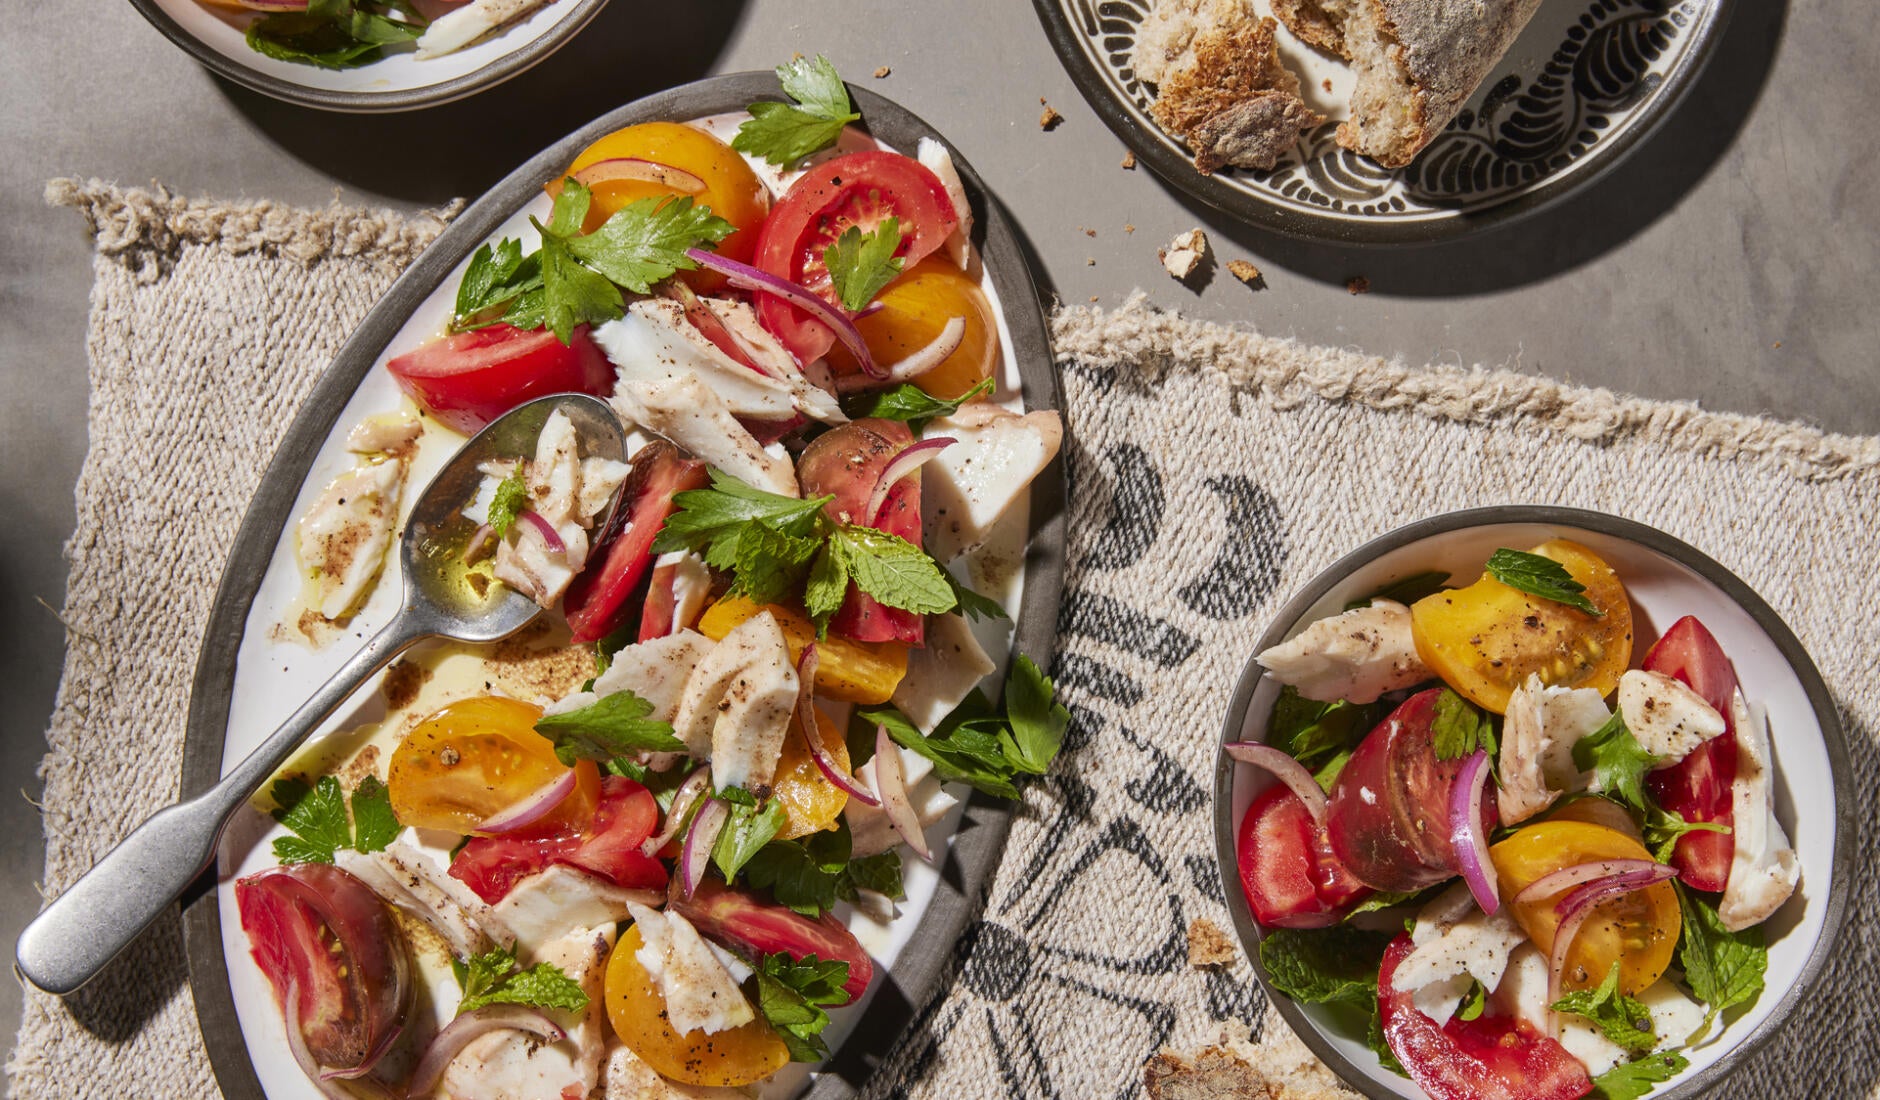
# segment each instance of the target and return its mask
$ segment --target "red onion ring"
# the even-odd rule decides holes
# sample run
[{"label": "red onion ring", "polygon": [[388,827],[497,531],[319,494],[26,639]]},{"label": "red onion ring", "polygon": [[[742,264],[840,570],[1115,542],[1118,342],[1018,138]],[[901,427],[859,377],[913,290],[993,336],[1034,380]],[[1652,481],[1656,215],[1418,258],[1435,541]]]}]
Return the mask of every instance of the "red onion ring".
[{"label": "red onion ring", "polygon": [[822,740],[813,702],[814,680],[819,658],[816,644],[812,642],[805,645],[798,663],[799,694],[796,706],[796,717],[815,762],[826,779],[848,795],[871,807],[880,806],[880,800],[861,783],[841,768]]},{"label": "red onion ring", "polygon": [[878,298],[870,302],[854,314],[854,319],[858,320],[871,315],[880,311],[886,307],[886,303]]},{"label": "red onion ring", "polygon": [[574,179],[590,188],[598,183],[617,181],[637,181],[653,183],[687,195],[699,195],[707,189],[707,183],[695,174],[666,164],[639,158],[611,158],[593,163],[572,174]]},{"label": "red onion ring", "polygon": [[1614,859],[1593,861],[1572,865],[1543,875],[1517,893],[1512,900],[1518,904],[1524,904],[1550,897],[1585,883],[1631,872],[1650,871],[1663,865],[1644,859]]},{"label": "red onion ring", "polygon": [[1560,917],[1549,962],[1549,1004],[1559,999],[1563,991],[1565,962],[1572,943],[1584,922],[1601,903],[1675,876],[1675,869],[1661,865],[1653,865],[1657,870],[1624,873],[1589,882],[1572,890],[1554,909]]},{"label": "red onion ring", "polygon": [[427,1048],[408,1085],[408,1095],[415,1097],[430,1095],[451,1061],[472,1041],[493,1030],[518,1030],[538,1037],[551,1044],[565,1038],[564,1030],[539,1011],[515,1005],[500,1004],[487,1006],[459,1016],[439,1031]]},{"label": "red onion ring", "polygon": [[1451,786],[1449,810],[1450,839],[1463,875],[1477,903],[1486,914],[1493,915],[1500,907],[1497,871],[1490,857],[1481,811],[1482,798],[1488,774],[1488,753],[1479,748],[1464,764]]},{"label": "red onion ring", "polygon": [[527,826],[539,820],[553,810],[576,787],[577,775],[575,768],[569,768],[554,780],[509,806],[494,813],[476,826],[474,832],[495,835],[513,831]]},{"label": "red onion ring", "polygon": [[731,286],[754,292],[767,293],[785,300],[831,328],[837,338],[853,355],[863,372],[876,379],[886,379],[888,374],[874,360],[863,338],[848,316],[804,287],[756,268],[698,248],[693,248],[686,251],[687,257],[703,267],[726,276]]},{"label": "red onion ring", "polygon": [[932,857],[920,822],[911,802],[905,783],[905,775],[898,750],[891,739],[885,725],[878,725],[874,760],[875,780],[882,806],[895,830],[910,847],[924,860],[932,863]]},{"label": "red onion ring", "polygon": [[689,900],[702,880],[715,844],[729,816],[727,805],[717,798],[709,798],[695,816],[687,834],[680,858],[677,884],[682,899]]},{"label": "red onion ring", "polygon": [[665,824],[659,833],[642,844],[641,852],[651,858],[671,843],[686,826],[690,812],[709,784],[710,768],[708,764],[696,768],[677,789],[666,815]]},{"label": "red onion ring", "polygon": [[[369,1057],[359,1068],[338,1070],[329,1069],[319,1064],[307,1044],[301,1026],[297,983],[290,979],[286,990],[285,1025],[290,1052],[303,1072],[321,1093],[332,1100],[359,1100],[360,1090],[375,1100],[392,1100],[395,1094],[380,1081],[365,1076],[390,1044],[388,1039],[376,1056]],[[338,1078],[353,1082],[354,1092],[334,1083]],[[393,1039],[397,1034],[396,1028],[392,1033]]]},{"label": "red onion ring", "polygon": [[956,351],[963,342],[966,329],[964,317],[951,317],[933,341],[886,368],[888,380],[895,382],[907,382],[936,368]]},{"label": "red onion ring", "polygon": [[518,518],[529,522],[534,529],[541,535],[550,551],[559,554],[566,554],[567,547],[559,534],[547,519],[533,510],[524,510],[518,513]]},{"label": "red onion ring", "polygon": [[941,451],[957,442],[953,437],[938,436],[918,441],[904,449],[885,465],[871,493],[863,512],[862,525],[873,526],[894,485],[933,458]]},{"label": "red onion ring", "polygon": [[1238,761],[1259,767],[1271,773],[1301,799],[1317,826],[1324,827],[1327,821],[1328,803],[1325,793],[1311,773],[1292,756],[1272,746],[1257,742],[1226,743],[1224,748],[1228,755]]}]

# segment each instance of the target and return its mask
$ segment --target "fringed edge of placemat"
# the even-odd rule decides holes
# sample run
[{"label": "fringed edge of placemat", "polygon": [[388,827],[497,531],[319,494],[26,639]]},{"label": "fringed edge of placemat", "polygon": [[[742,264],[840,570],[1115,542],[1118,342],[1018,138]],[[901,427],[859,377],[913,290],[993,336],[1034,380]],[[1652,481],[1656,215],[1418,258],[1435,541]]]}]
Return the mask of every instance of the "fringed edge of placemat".
[{"label": "fringed edge of placemat", "polygon": [[235,255],[258,251],[310,264],[328,258],[358,257],[401,269],[436,238],[465,205],[459,199],[440,209],[409,214],[344,205],[337,197],[325,208],[309,209],[267,200],[237,201],[181,198],[159,183],[149,189],[127,188],[95,179],[62,178],[49,181],[44,194],[48,204],[79,209],[101,256],[124,256],[139,250],[168,255],[186,244],[215,245]]},{"label": "fringed edge of placemat", "polygon": [[1179,363],[1212,364],[1236,389],[1283,409],[1314,399],[1414,412],[1464,423],[1515,420],[1591,444],[1610,444],[1626,437],[1732,460],[1769,464],[1805,480],[1830,480],[1880,471],[1880,437],[1834,434],[1803,424],[1704,410],[1694,403],[1639,398],[1605,389],[1570,385],[1501,368],[1410,365],[1353,350],[1319,347],[1229,326],[1198,321],[1151,305],[1139,290],[1113,311],[1091,306],[1059,306],[1051,320],[1059,360],[1105,368],[1138,361],[1162,372]]}]

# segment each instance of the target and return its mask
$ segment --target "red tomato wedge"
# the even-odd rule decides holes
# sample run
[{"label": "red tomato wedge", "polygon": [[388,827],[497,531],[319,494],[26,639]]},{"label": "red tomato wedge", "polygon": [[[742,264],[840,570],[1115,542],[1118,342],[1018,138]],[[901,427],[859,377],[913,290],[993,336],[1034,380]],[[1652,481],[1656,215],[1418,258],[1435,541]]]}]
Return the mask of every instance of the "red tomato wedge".
[{"label": "red tomato wedge", "polygon": [[654,566],[650,576],[648,590],[639,625],[636,641],[643,642],[667,636],[688,625],[675,623],[676,597],[674,586],[677,576],[677,566],[669,564]]},{"label": "red tomato wedge", "polygon": [[1594,1086],[1583,1064],[1560,1044],[1517,1017],[1483,1015],[1467,1022],[1457,1016],[1441,1027],[1414,1007],[1411,994],[1393,990],[1390,979],[1413,946],[1408,934],[1399,934],[1387,949],[1379,971],[1379,1004],[1385,1040],[1410,1077],[1433,1100],[1575,1100],[1590,1093]]},{"label": "red tomato wedge", "polygon": [[[810,443],[797,463],[798,478],[805,497],[834,496],[824,511],[835,522],[864,525],[866,508],[879,478],[893,458],[915,441],[905,422],[869,418],[850,422],[827,432]],[[865,643],[896,642],[918,647],[924,644],[924,618],[919,614],[882,605],[851,583],[843,604],[829,624],[831,633]],[[873,523],[865,524],[921,546],[920,470],[906,474],[892,487]]]},{"label": "red tomato wedge", "polygon": [[[1694,616],[1686,616],[1672,625],[1644,657],[1642,668],[1676,678],[1689,686],[1725,718],[1726,732],[1703,743],[1675,765],[1648,774],[1647,787],[1659,805],[1691,822],[1733,823],[1732,785],[1736,775],[1737,751],[1731,702],[1739,684],[1733,666],[1714,637]],[[1728,833],[1701,830],[1681,836],[1670,861],[1687,887],[1707,891],[1724,890],[1734,853],[1734,837]]]},{"label": "red tomato wedge", "polygon": [[1332,850],[1324,829],[1315,824],[1303,801],[1282,783],[1275,783],[1254,799],[1241,823],[1238,846],[1238,867],[1243,889],[1257,921],[1268,927],[1308,928],[1323,927],[1339,922],[1346,906],[1372,892],[1347,871]]},{"label": "red tomato wedge", "polygon": [[669,897],[669,908],[681,914],[705,936],[755,956],[782,953],[798,959],[812,954],[822,961],[839,960],[848,963],[850,969],[844,987],[851,1001],[859,997],[872,979],[873,962],[852,933],[830,913],[814,920],[783,906],[768,902],[707,876],[689,900]]},{"label": "red tomato wedge", "polygon": [[255,959],[285,1011],[290,994],[296,998],[300,1029],[308,1051],[321,1067],[345,1071],[371,1066],[396,1039],[412,1000],[408,953],[402,933],[375,893],[356,877],[332,865],[308,863],[274,868],[237,881],[234,890],[241,923]]},{"label": "red tomato wedge", "polygon": [[[1375,890],[1411,893],[1458,875],[1461,867],[1449,838],[1448,809],[1451,788],[1467,758],[1437,760],[1432,725],[1441,688],[1432,688],[1409,698],[1382,721],[1359,745],[1333,785],[1328,813],[1328,830],[1332,849],[1352,875]],[[1493,830],[1500,819],[1492,786],[1483,791],[1483,829]]]},{"label": "red tomato wedge", "polygon": [[388,361],[387,368],[403,390],[436,420],[457,431],[471,435],[501,415],[530,400],[555,393],[578,392],[604,398],[613,394],[616,370],[592,340],[586,325],[577,326],[566,346],[547,330],[521,330],[503,323],[440,338]]},{"label": "red tomato wedge", "polygon": [[[959,221],[939,178],[915,160],[896,153],[870,150],[838,157],[811,168],[779,200],[759,233],[754,264],[764,271],[799,284],[833,303],[837,302],[824,259],[824,252],[852,225],[869,234],[888,217],[896,217],[903,240],[896,254],[904,259],[904,271],[938,249]],[[835,341],[828,327],[775,296],[759,295],[756,301],[759,320],[805,365],[824,355]]]},{"label": "red tomato wedge", "polygon": [[658,826],[658,805],[652,794],[639,784],[625,777],[609,776],[602,780],[601,799],[589,828],[580,833],[530,837],[502,836],[472,838],[453,859],[448,872],[470,887],[482,900],[495,905],[522,879],[555,864],[570,865],[606,879],[623,888],[660,890],[668,884],[664,865],[638,850]]},{"label": "red tomato wedge", "polygon": [[598,565],[591,565],[573,580],[564,596],[563,609],[575,643],[585,644],[601,640],[625,624],[633,609],[630,598],[652,565],[651,544],[674,507],[672,498],[676,492],[707,487],[708,478],[705,464],[685,457],[677,448],[658,439],[631,456],[631,471],[622,487],[614,528],[596,540]]}]

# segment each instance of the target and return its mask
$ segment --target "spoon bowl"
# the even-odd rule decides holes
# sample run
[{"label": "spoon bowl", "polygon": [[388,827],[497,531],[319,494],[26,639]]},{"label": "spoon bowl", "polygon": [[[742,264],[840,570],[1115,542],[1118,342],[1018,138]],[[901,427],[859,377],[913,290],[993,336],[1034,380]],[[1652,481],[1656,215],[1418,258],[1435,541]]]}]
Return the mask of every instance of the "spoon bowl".
[{"label": "spoon bowl", "polygon": [[[22,933],[16,945],[16,970],[43,991],[64,995],[79,989],[115,958],[209,866],[228,817],[288,761],[305,739],[368,679],[415,642],[437,636],[473,643],[497,642],[530,624],[542,610],[535,602],[464,563],[465,550],[478,525],[463,515],[486,477],[481,467],[492,460],[531,460],[543,427],[557,410],[570,417],[584,457],[625,460],[626,440],[619,422],[607,404],[584,394],[559,394],[526,403],[492,422],[461,448],[416,500],[401,537],[403,599],[399,612],[273,734],[206,793],[155,813],[47,906]],[[608,530],[612,509],[595,529]]]}]

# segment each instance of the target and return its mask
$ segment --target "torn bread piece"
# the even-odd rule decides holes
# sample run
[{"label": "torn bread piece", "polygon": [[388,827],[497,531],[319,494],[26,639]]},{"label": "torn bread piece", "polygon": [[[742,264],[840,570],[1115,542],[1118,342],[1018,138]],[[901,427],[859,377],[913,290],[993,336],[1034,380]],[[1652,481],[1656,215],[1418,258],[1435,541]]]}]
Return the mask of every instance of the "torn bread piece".
[{"label": "torn bread piece", "polygon": [[1160,126],[1186,143],[1195,156],[1196,169],[1206,174],[1227,166],[1268,170],[1311,128],[1324,120],[1301,100],[1299,80],[1278,59],[1275,21],[1257,16],[1248,0],[1162,0],[1139,32],[1134,59],[1137,76],[1157,84],[1157,97],[1150,111]]}]

